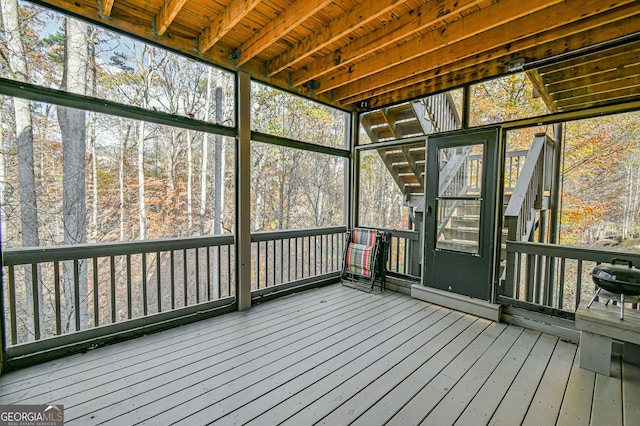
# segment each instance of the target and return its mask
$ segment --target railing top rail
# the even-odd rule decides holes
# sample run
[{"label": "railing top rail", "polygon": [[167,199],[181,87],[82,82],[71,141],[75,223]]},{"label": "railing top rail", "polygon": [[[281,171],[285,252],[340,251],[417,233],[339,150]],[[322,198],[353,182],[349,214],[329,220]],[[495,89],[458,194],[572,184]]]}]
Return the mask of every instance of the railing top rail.
[{"label": "railing top rail", "polygon": [[311,228],[291,230],[265,231],[255,232],[251,234],[251,242],[259,242],[294,238],[326,235],[340,233],[345,233],[347,230],[346,226],[332,226],[334,227]]},{"label": "railing top rail", "polygon": [[545,142],[548,138],[544,135],[536,135],[532,144],[531,148],[526,156],[525,163],[521,172],[512,196],[505,212],[505,217],[518,217],[530,186],[532,180],[535,175],[535,171],[541,155],[542,155]]},{"label": "railing top rail", "polygon": [[129,255],[187,249],[191,249],[234,244],[235,239],[234,235],[215,235],[209,236],[174,238],[138,241],[91,243],[63,246],[36,247],[5,249],[2,254],[2,266],[8,266],[36,263],[61,261],[123,255]]},{"label": "railing top rail", "polygon": [[603,263],[609,263],[615,258],[622,258],[631,261],[636,268],[640,268],[640,254],[631,253],[612,250],[594,249],[582,248],[556,244],[548,244],[528,242],[523,242],[507,241],[507,252],[537,255],[543,255],[551,257],[577,259],[575,260],[591,261]]}]

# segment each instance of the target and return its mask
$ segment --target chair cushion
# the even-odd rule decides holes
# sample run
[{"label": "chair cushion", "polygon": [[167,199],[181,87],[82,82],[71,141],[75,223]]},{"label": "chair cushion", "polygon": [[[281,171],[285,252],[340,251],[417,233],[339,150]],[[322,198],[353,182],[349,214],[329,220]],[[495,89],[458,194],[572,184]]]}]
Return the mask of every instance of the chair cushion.
[{"label": "chair cushion", "polygon": [[374,252],[375,246],[371,245],[367,245],[353,243],[348,246],[346,256],[346,271],[352,273],[368,277],[370,277],[372,273],[372,257]]},{"label": "chair cushion", "polygon": [[357,244],[369,246],[373,246],[376,242],[376,237],[377,231],[374,229],[354,228],[352,232],[351,238],[351,242]]}]

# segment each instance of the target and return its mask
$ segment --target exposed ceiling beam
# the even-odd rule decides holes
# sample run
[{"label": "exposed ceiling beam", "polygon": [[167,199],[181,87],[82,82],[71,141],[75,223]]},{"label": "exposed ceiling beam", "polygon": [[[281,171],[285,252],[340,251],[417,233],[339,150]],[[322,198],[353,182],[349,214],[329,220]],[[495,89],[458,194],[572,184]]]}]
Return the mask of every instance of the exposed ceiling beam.
[{"label": "exposed ceiling beam", "polygon": [[604,93],[601,93],[568,99],[558,102],[558,106],[563,110],[567,110],[581,108],[588,108],[599,105],[610,103],[612,99],[616,99],[616,101],[630,100],[640,99],[640,95],[637,87],[631,87]]},{"label": "exposed ceiling beam", "polygon": [[332,2],[332,0],[315,1],[303,0],[298,0],[287,8],[278,16],[274,19],[270,21],[245,42],[238,50],[241,55],[236,61],[236,65],[240,66],[248,61],[270,46],[289,32]]},{"label": "exposed ceiling beam", "polygon": [[156,34],[159,36],[165,35],[164,34],[171,23],[174,20],[178,13],[182,8],[186,0],[167,0],[156,17],[154,22]]},{"label": "exposed ceiling beam", "polygon": [[103,17],[110,17],[112,9],[114,4],[114,0],[99,0],[99,4],[100,12]]},{"label": "exposed ceiling beam", "polygon": [[299,86],[313,79],[321,77],[338,68],[361,58],[376,50],[384,48],[418,31],[424,30],[441,21],[451,19],[462,12],[487,0],[446,0],[441,3],[430,2],[388,23],[382,27],[355,40],[332,54],[320,58],[300,69],[293,72],[291,80],[294,86]]},{"label": "exposed ceiling beam", "polygon": [[552,85],[547,84],[547,88],[550,94],[555,98],[558,96],[563,97],[568,96],[564,93],[569,92],[579,91],[590,86],[600,84],[604,82],[616,82],[632,77],[640,75],[640,64],[634,64],[636,65],[622,67],[611,70],[589,75],[582,77],[565,81],[558,82]]},{"label": "exposed ceiling beam", "polygon": [[266,72],[267,76],[272,76],[297,63],[349,33],[354,29],[366,24],[392,9],[404,0],[390,0],[383,2],[376,0],[365,0],[335,20],[329,25],[303,40],[298,45],[270,61],[266,65]]},{"label": "exposed ceiling beam", "polygon": [[[321,93],[343,86],[355,80],[365,78],[424,55],[447,47],[451,44],[468,40],[464,45],[471,43],[480,44],[486,49],[503,44],[508,40],[509,34],[504,34],[504,29],[491,37],[487,36],[488,31],[504,24],[508,25],[517,18],[526,17],[520,20],[527,21],[533,12],[545,10],[548,6],[563,2],[560,0],[536,0],[538,1],[499,2],[451,23],[446,26],[444,31],[432,31],[419,38],[415,38],[393,49],[386,51],[384,55],[379,55],[351,65],[321,80],[320,87],[316,92]],[[430,64],[437,65],[443,60],[451,60],[446,56],[438,54],[438,58]],[[542,26],[545,22],[536,22],[535,25]],[[584,3],[589,0],[580,0]]]},{"label": "exposed ceiling beam", "polygon": [[262,0],[232,0],[231,2],[217,18],[202,32],[198,38],[198,44],[197,49],[201,52],[206,52],[226,34],[242,19],[256,7]]},{"label": "exposed ceiling beam", "polygon": [[[504,55],[533,48],[542,43],[550,43],[550,49],[558,55],[572,50],[557,40],[570,35],[595,28],[640,13],[633,2],[625,1],[626,5],[603,13],[573,22],[579,18],[575,13],[575,8],[564,9],[565,5],[588,3],[592,0],[567,0],[567,2],[539,12],[537,18],[546,21],[544,27],[540,28],[537,23],[541,20],[530,20],[528,24],[519,21],[485,32],[482,37],[475,37],[469,40],[448,45],[435,52],[429,53],[381,73],[350,84],[348,88],[340,88],[333,91],[333,98],[348,103],[372,97],[416,83],[433,74],[456,71],[475,64],[493,60]],[[526,58],[529,62],[546,58],[554,54],[541,52],[534,56]],[[614,33],[624,35],[635,33],[623,27],[622,31],[610,31]],[[582,47],[587,47],[592,44],[586,41],[578,44]],[[505,74],[507,64],[502,64],[506,68],[494,75]],[[637,22],[631,22],[629,28],[638,27]],[[611,36],[601,41],[607,41],[617,36]],[[511,34],[521,36],[511,39]]]},{"label": "exposed ceiling beam", "polygon": [[618,68],[622,66],[626,66],[640,63],[640,50],[627,50],[625,53],[607,58],[603,58],[597,61],[592,61],[574,65],[570,68],[563,68],[561,71],[544,74],[546,85],[552,85],[558,82],[566,81],[571,79],[584,77],[596,73],[604,72]]},{"label": "exposed ceiling beam", "polygon": [[551,96],[547,89],[546,85],[544,83],[543,79],[540,75],[537,70],[527,71],[527,75],[532,83],[534,88],[543,100],[549,111],[553,112],[557,112],[557,106],[554,100]]},{"label": "exposed ceiling beam", "polygon": [[640,41],[608,49],[598,52],[568,60],[558,64],[554,64],[537,69],[541,75],[548,76],[558,72],[562,72],[569,69],[591,62],[598,62],[604,59],[610,58],[615,60],[620,57],[625,57],[633,52],[640,49]]},{"label": "exposed ceiling beam", "polygon": [[608,93],[610,94],[618,90],[627,89],[634,89],[638,93],[640,93],[640,75],[638,75],[636,70],[636,74],[630,77],[618,80],[609,81],[606,77],[599,81],[594,80],[592,84],[577,88],[565,91],[560,94],[554,95],[554,98],[561,102],[567,99],[580,98],[586,96],[592,96],[595,94],[604,93]]},{"label": "exposed ceiling beam", "polygon": [[363,99],[369,99],[370,107],[379,107],[459,87],[465,84],[471,83],[506,74],[508,62],[521,58],[527,58],[532,61],[553,57],[636,33],[640,31],[640,19],[636,15],[600,26],[593,26],[582,32],[575,33],[569,36],[552,40],[546,43],[534,43],[541,37],[535,36],[526,43],[534,46],[527,49],[520,48],[523,43],[514,44],[511,50],[506,48],[501,52],[490,52],[472,58],[468,58],[449,65],[420,74],[410,80],[412,84],[404,86],[394,87],[389,86],[387,90],[381,88],[379,93],[370,92],[368,97],[363,98],[359,96],[343,101],[345,105],[351,104]]}]

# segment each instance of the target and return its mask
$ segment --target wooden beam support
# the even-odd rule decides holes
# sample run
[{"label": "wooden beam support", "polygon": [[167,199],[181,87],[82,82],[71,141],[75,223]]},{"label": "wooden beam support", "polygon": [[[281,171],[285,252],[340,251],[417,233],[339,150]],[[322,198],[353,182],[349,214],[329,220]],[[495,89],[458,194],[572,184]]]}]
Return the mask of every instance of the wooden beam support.
[{"label": "wooden beam support", "polygon": [[232,0],[230,4],[225,8],[222,14],[215,20],[202,32],[198,38],[198,45],[197,47],[200,52],[206,52],[223,37],[241,20],[257,6],[261,0]]},{"label": "wooden beam support", "polygon": [[[523,38],[484,52],[479,52],[475,49],[471,49],[472,54],[465,48],[464,43],[458,43],[442,48],[440,54],[433,53],[409,62],[402,67],[393,68],[373,82],[364,81],[351,84],[349,92],[335,90],[333,94],[335,99],[340,100],[346,105],[362,100],[375,98],[394,91],[408,87],[412,87],[409,91],[414,92],[415,88],[427,80],[451,72],[462,72],[468,76],[467,70],[474,69],[482,71],[450,88],[507,73],[509,62],[518,59],[525,59],[526,64],[597,44],[637,32],[640,21],[637,17],[640,11],[631,3],[616,9],[572,23]],[[437,60],[445,56],[464,59],[448,63]],[[472,39],[465,44],[472,44]],[[407,73],[411,76],[403,78]]]},{"label": "wooden beam support", "polygon": [[238,50],[241,55],[236,61],[236,66],[241,66],[290,32],[291,30],[300,25],[306,20],[331,3],[333,0],[324,0],[315,2],[306,0],[298,0],[286,9],[275,19],[270,21],[243,44]]},{"label": "wooden beam support", "polygon": [[609,86],[614,86],[618,87],[622,81],[636,79],[640,74],[640,64],[627,67],[622,67],[611,70],[593,74],[578,78],[560,82],[547,86],[550,94],[556,99],[559,97],[578,96],[584,90],[595,90],[594,86],[598,86],[598,91],[606,91]]},{"label": "wooden beam support", "polygon": [[[387,51],[382,55],[378,55],[352,65],[320,80],[320,87],[315,93],[322,93],[349,84],[350,88],[353,81],[373,76],[366,84],[375,83],[383,71],[405,64],[414,63],[410,61],[417,58],[422,66],[426,64],[434,66],[460,58],[448,53],[450,45],[464,46],[464,52],[476,50],[485,51],[513,41],[515,36],[524,37],[537,28],[547,25],[546,19],[559,20],[559,18],[544,12],[552,10],[549,6],[559,3],[568,15],[562,0],[538,0],[529,2],[500,2],[462,18],[447,25],[444,31],[432,31],[419,38],[415,38],[393,49]],[[349,95],[343,96],[348,89],[339,92],[342,99],[356,93],[350,90]],[[431,53],[429,62],[420,60],[426,55]],[[389,72],[387,77],[396,79],[396,72]],[[573,8],[571,20],[578,19]],[[583,4],[588,4],[593,0],[578,0]],[[414,72],[422,69],[408,65]],[[545,17],[541,20],[532,19],[541,15]],[[569,2],[575,4],[575,0]]]},{"label": "wooden beam support", "polygon": [[297,63],[349,33],[355,28],[362,26],[384,14],[399,4],[403,2],[402,0],[390,0],[383,2],[376,0],[365,0],[335,20],[328,26],[323,28],[311,36],[306,38],[295,47],[270,61],[266,65],[266,74],[270,77]]},{"label": "wooden beam support", "polygon": [[608,58],[604,58],[596,62],[586,62],[581,64],[577,64],[569,68],[564,68],[557,72],[544,74],[546,84],[551,86],[569,80],[585,77],[594,74],[602,73],[636,64],[640,64],[640,50],[628,51],[624,54],[612,56]]},{"label": "wooden beam support", "polygon": [[556,73],[565,71],[574,67],[593,62],[597,63],[603,59],[621,60],[617,58],[621,58],[624,62],[629,62],[624,58],[631,54],[635,54],[636,51],[640,50],[640,42],[634,42],[625,45],[605,50],[569,60],[563,62],[559,64],[555,64],[539,68],[538,71],[542,76],[548,77]]},{"label": "wooden beam support", "polygon": [[110,17],[112,9],[114,4],[114,0],[99,0],[99,4],[100,12],[103,17]]},{"label": "wooden beam support", "polygon": [[613,97],[618,100],[622,99],[631,101],[632,100],[640,99],[640,92],[637,85],[632,87],[616,90],[609,92],[593,94],[588,94],[559,101],[558,106],[563,110],[567,110],[581,108],[586,108],[599,105],[610,102]]},{"label": "wooden beam support", "polygon": [[[537,36],[531,40],[510,46],[514,49],[503,49],[502,55],[494,56],[495,52],[490,52],[474,58],[468,58],[449,65],[420,74],[410,80],[413,84],[405,86],[399,84],[380,89],[379,93],[370,92],[367,98],[371,107],[380,107],[412,99],[462,86],[468,83],[472,83],[506,74],[508,63],[518,58],[523,58],[533,61],[559,55],[635,33],[640,31],[640,20],[636,15],[617,21],[613,21],[605,25],[583,25],[591,27],[584,31],[559,39],[536,45]],[[527,49],[520,49],[525,44],[534,46]],[[350,104],[350,100],[345,100],[344,104]],[[358,101],[359,96],[354,98],[354,102]]]},{"label": "wooden beam support", "polygon": [[158,14],[155,18],[155,31],[158,36],[162,36],[166,31],[177,15],[182,8],[186,0],[166,0],[164,5]]},{"label": "wooden beam support", "polygon": [[346,46],[329,55],[324,56],[292,73],[292,82],[293,86],[299,86],[313,79],[321,77],[338,68],[355,61],[377,50],[382,49],[407,37],[412,37],[413,33],[424,30],[444,21],[450,21],[455,19],[463,12],[484,2],[486,0],[446,0],[438,4],[430,2],[388,23],[384,26],[355,40]]},{"label": "wooden beam support", "polygon": [[527,72],[527,76],[532,83],[534,88],[543,100],[549,111],[553,112],[557,112],[557,106],[554,100],[551,96],[544,82],[542,77],[536,70],[532,70]]}]

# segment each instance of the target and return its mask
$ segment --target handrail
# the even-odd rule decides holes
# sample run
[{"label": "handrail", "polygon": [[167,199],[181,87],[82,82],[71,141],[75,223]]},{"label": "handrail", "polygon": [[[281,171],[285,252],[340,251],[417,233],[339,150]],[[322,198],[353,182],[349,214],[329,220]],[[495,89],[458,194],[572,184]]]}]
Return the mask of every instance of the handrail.
[{"label": "handrail", "polygon": [[508,228],[508,239],[512,241],[523,241],[528,239],[533,228],[536,209],[543,208],[542,201],[545,191],[550,190],[550,181],[548,177],[550,172],[550,161],[552,157],[553,141],[545,134],[537,134],[526,157],[525,163],[505,212],[505,223]]},{"label": "handrail", "polygon": [[[200,307],[207,309],[222,300],[231,300],[235,289],[235,235],[215,235],[140,241],[95,243],[75,245],[7,249],[2,252],[2,268],[6,275],[7,297],[4,301],[7,318],[7,342],[10,347],[30,341],[41,341],[53,336],[70,336],[91,329],[115,326],[119,329],[126,329],[126,322],[136,326],[138,320],[153,323],[159,317],[163,321],[175,312],[177,316]],[[256,290],[283,285],[291,287],[303,282],[307,284],[340,270],[345,226],[330,227],[253,233],[251,237],[252,257],[252,288]],[[30,293],[26,292],[24,283],[29,286]]]},{"label": "handrail", "polygon": [[2,257],[2,266],[13,266],[36,263],[53,262],[101,257],[117,256],[201,248],[231,245],[234,244],[235,235],[213,235],[215,236],[185,237],[138,241],[91,243],[73,245],[19,248],[12,248],[3,250]]},{"label": "handrail", "polygon": [[[508,273],[501,295],[500,301],[507,304],[511,301],[526,302],[549,314],[557,314],[554,310],[566,312],[574,312],[583,297],[591,297],[594,292],[594,286],[591,282],[590,269],[600,263],[611,263],[615,258],[629,260],[636,268],[640,268],[640,254],[620,251],[574,247],[566,245],[507,241],[506,246],[507,254],[514,258],[513,266],[518,266]],[[552,265],[557,265],[557,269],[552,269]],[[553,275],[555,280],[550,281]],[[586,287],[587,293],[583,292]],[[508,269],[512,267],[509,263]]]}]

